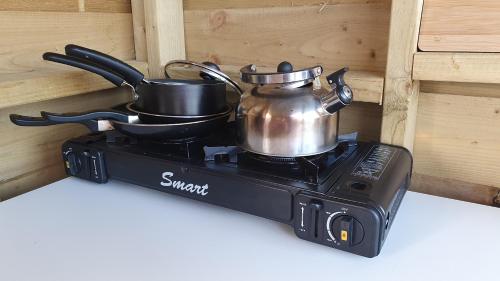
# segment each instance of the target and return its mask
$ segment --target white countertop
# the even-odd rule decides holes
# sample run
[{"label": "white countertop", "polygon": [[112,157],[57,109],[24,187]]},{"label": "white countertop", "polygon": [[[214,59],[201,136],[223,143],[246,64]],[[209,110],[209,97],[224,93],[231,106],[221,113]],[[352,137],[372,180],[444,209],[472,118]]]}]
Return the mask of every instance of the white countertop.
[{"label": "white countertop", "polygon": [[291,227],[270,220],[116,181],[101,185],[74,178],[68,178],[26,194],[0,203],[0,280],[16,281],[73,280],[283,280],[483,280],[499,280],[500,256],[500,209],[410,192],[406,196],[380,255],[372,260],[302,240],[296,237]]}]

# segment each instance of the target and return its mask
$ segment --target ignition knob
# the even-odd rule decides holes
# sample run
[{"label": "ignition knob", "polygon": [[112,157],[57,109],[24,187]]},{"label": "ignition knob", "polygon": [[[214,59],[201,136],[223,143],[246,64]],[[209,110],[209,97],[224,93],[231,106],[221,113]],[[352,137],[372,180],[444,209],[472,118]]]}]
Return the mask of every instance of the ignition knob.
[{"label": "ignition knob", "polygon": [[79,172],[81,168],[81,162],[80,160],[74,152],[70,151],[69,151],[65,153],[66,162],[65,160],[65,163],[66,167],[71,175],[77,175]]},{"label": "ignition knob", "polygon": [[351,216],[347,215],[341,215],[334,218],[331,224],[332,233],[336,240],[342,245],[349,246],[353,246],[361,243],[364,237],[364,231],[362,226],[360,222]]}]

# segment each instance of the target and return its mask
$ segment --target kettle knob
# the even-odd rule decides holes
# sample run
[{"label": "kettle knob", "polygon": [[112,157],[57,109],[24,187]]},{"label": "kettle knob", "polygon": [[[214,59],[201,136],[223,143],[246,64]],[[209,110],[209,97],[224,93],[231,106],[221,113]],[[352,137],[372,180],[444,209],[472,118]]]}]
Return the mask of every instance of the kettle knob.
[{"label": "kettle knob", "polygon": [[289,73],[293,72],[293,65],[290,63],[286,61],[282,61],[277,67],[277,72],[282,73]]},{"label": "kettle knob", "polygon": [[[217,64],[207,61],[203,62],[202,63],[202,64],[207,66],[212,69],[219,71],[221,70],[219,66]],[[215,80],[217,79],[208,74],[200,71],[199,76],[205,80]]]}]

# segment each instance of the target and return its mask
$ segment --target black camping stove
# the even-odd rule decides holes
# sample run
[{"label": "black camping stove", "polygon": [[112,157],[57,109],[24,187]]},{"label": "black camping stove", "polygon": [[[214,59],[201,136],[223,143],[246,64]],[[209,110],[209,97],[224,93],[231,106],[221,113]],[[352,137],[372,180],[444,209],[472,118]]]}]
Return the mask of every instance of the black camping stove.
[{"label": "black camping stove", "polygon": [[412,160],[410,153],[403,148],[376,143],[342,142],[332,151],[317,156],[288,158],[263,156],[239,150],[233,143],[234,137],[230,131],[225,133],[217,133],[210,137],[160,142],[132,139],[118,135],[89,135],[69,140],[62,147],[67,174],[104,184],[109,178],[123,181],[256,215],[291,225],[300,238],[367,257],[373,257],[379,254],[403,197],[410,183]]}]

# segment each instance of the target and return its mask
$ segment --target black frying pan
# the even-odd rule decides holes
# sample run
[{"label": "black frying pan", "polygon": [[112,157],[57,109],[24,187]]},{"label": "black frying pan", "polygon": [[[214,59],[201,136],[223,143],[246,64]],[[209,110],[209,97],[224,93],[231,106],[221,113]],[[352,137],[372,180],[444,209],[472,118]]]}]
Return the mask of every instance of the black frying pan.
[{"label": "black frying pan", "polygon": [[[205,80],[187,80],[167,79],[147,80],[141,72],[124,62],[106,54],[80,46],[70,44],[65,47],[66,54],[70,56],[90,61],[105,68],[110,70],[124,78],[127,83],[132,86],[137,94],[137,100],[134,102],[138,109],[148,113],[167,115],[208,115],[220,113],[226,108],[226,87],[224,82],[216,80],[207,74],[201,75]],[[219,68],[214,63],[208,66]]]},{"label": "black frying pan", "polygon": [[216,114],[196,116],[194,115],[163,115],[143,112],[134,105],[134,103],[129,103],[126,105],[126,109],[131,112],[137,114],[138,118],[144,123],[152,124],[173,123],[177,123],[190,122],[208,119],[216,117],[222,115],[226,114],[232,110],[232,108],[230,105],[226,105],[226,106],[222,112]]},{"label": "black frying pan", "polygon": [[213,132],[224,127],[231,113],[231,109],[225,114],[208,119],[189,122],[166,124],[146,124],[141,122],[136,115],[128,115],[120,112],[112,111],[96,111],[81,113],[55,114],[55,113],[42,112],[42,117],[34,117],[11,114],[9,119],[15,124],[21,126],[45,126],[70,123],[83,124],[92,132],[100,132],[115,129],[123,134],[135,137],[151,139],[178,139],[208,135]]}]

